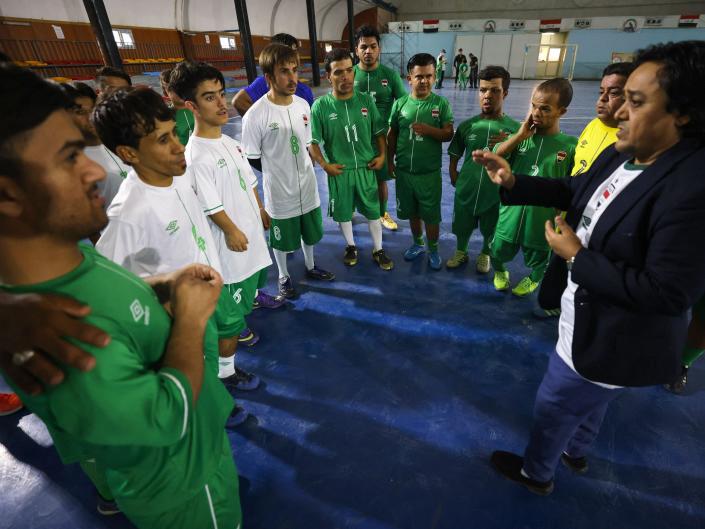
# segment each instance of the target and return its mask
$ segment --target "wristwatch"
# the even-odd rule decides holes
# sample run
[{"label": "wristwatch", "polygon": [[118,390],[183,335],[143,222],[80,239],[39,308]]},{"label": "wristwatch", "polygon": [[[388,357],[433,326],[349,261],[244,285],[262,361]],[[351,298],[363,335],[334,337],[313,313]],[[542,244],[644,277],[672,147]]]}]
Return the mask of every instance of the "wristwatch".
[{"label": "wristwatch", "polygon": [[566,261],[567,270],[572,272],[572,268],[575,261],[575,256],[574,256],[567,260]]}]

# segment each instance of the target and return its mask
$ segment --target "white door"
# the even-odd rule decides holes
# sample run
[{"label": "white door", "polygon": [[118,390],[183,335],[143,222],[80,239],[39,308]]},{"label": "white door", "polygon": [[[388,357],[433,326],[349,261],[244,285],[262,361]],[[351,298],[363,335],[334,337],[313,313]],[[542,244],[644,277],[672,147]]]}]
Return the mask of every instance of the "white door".
[{"label": "white door", "polygon": [[538,61],[538,46],[540,43],[540,34],[534,34],[514,33],[513,36],[508,69],[512,78],[521,78],[524,65],[524,58],[528,48],[527,65],[530,65],[526,72],[531,74],[533,67]]},{"label": "white door", "polygon": [[484,40],[482,50],[482,54],[480,57],[480,69],[484,68],[489,65],[493,65],[502,66],[508,69],[511,46],[512,34],[494,34],[488,33],[484,35]]}]

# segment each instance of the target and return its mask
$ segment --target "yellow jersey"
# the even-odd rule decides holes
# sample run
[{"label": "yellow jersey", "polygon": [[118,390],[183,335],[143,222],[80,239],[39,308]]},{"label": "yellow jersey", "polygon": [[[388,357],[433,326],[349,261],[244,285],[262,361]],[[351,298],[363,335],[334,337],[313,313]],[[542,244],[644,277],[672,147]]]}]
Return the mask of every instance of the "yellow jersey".
[{"label": "yellow jersey", "polygon": [[574,166],[571,173],[572,177],[585,172],[589,169],[593,162],[606,147],[616,142],[616,134],[618,129],[606,126],[599,118],[595,118],[586,126],[579,137],[575,152]]}]

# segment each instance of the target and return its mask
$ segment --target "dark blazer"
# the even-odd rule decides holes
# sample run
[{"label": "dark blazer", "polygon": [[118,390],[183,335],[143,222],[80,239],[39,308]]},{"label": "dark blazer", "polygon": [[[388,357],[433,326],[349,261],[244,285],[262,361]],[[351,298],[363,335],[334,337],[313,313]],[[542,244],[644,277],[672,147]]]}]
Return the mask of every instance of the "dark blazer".
[{"label": "dark blazer", "polygon": [[[575,368],[583,376],[594,381],[624,386],[645,386],[672,382],[680,373],[680,362],[688,325],[688,309],[705,293],[705,148],[693,140],[683,140],[663,154],[613,200],[595,226],[588,247],[579,251],[572,268],[572,278],[578,285],[575,297],[575,322],[572,351]],[[567,211],[566,221],[575,230],[586,205],[598,186],[631,156],[618,153],[612,145],[603,151],[587,172],[579,176],[556,180],[517,175],[515,185],[510,191],[500,189],[502,203],[511,205],[528,204],[552,207]],[[566,262],[554,254],[546,273],[539,296],[539,303],[545,307],[558,307],[567,282]]]}]

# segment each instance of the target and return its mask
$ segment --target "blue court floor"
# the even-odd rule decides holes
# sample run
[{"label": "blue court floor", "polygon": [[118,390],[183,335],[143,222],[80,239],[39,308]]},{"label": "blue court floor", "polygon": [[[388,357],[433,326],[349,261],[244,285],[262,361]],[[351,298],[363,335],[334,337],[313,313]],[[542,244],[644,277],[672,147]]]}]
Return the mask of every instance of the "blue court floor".
[{"label": "blue court floor", "polygon": [[[242,365],[263,377],[262,388],[236,396],[256,416],[229,435],[240,474],[244,523],[246,529],[622,529],[705,528],[705,363],[694,366],[686,393],[678,398],[659,387],[627,391],[612,403],[590,458],[590,473],[580,477],[558,467],[554,494],[545,498],[536,496],[496,475],[487,458],[495,448],[523,452],[531,421],[533,400],[557,337],[556,320],[540,321],[531,316],[533,301],[494,291],[490,277],[475,274],[473,262],[481,244],[478,234],[470,241],[471,264],[458,270],[432,272],[424,259],[408,264],[401,257],[411,238],[407,222],[401,222],[399,232],[384,232],[384,246],[396,263],[393,272],[383,272],[374,266],[366,221],[357,217],[354,228],[361,262],[351,269],[342,265],[343,239],[332,220],[324,219],[325,236],[316,248],[317,264],[337,274],[335,282],[322,284],[305,280],[302,252],[292,254],[288,267],[302,296],[278,311],[256,310],[248,322],[263,337],[257,346],[239,352]],[[27,413],[0,418],[0,527],[23,529],[92,529],[132,527],[122,515],[104,518],[96,513],[93,489],[77,467],[61,465],[42,424]],[[576,135],[593,116],[598,82],[575,82],[575,97],[561,128]],[[451,79],[440,92],[450,100],[458,124],[477,112],[476,91],[454,91]],[[450,229],[453,189],[449,184],[445,156],[441,253],[446,260],[456,248]],[[533,82],[513,81],[505,109],[518,120],[525,115]],[[513,284],[526,272],[520,255],[510,266]],[[324,175],[317,169],[323,204],[328,199]],[[276,266],[271,266],[269,292],[276,290]],[[226,133],[238,136],[240,123],[235,118]]]}]

